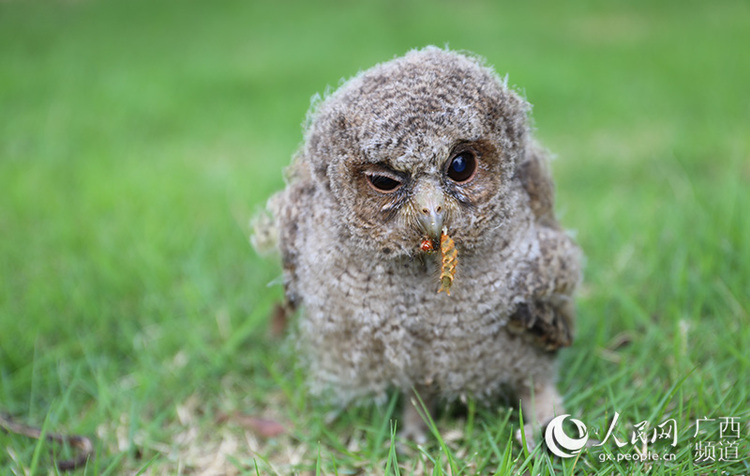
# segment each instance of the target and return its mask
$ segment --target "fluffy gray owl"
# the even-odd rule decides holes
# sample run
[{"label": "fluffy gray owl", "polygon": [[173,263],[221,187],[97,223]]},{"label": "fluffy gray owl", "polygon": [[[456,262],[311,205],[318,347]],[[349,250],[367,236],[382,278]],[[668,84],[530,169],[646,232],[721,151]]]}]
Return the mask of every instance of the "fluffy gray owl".
[{"label": "fluffy gray owl", "polygon": [[[574,314],[572,295],[580,277],[580,252],[573,240],[560,228],[553,211],[553,185],[546,166],[547,154],[533,140],[526,116],[530,106],[478,58],[429,46],[360,73],[311,109],[302,145],[288,170],[288,186],[269,200],[270,221],[255,230],[256,245],[272,235],[281,253],[286,297],[292,308],[301,310],[296,340],[306,363],[312,393],[328,395],[344,405],[364,397],[385,398],[387,389],[417,390],[425,401],[473,397],[486,402],[503,393],[520,399],[526,420],[539,425],[563,410],[555,385],[557,349],[571,343]],[[440,236],[451,238],[458,254],[449,293],[438,293],[441,265]],[[406,409],[406,432],[418,434],[413,411]]]}]

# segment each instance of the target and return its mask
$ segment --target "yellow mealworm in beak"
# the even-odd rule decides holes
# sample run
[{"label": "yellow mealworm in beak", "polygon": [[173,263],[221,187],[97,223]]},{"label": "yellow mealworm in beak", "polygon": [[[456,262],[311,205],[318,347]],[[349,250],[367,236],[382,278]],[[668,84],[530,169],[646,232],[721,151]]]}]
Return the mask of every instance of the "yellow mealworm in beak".
[{"label": "yellow mealworm in beak", "polygon": [[455,276],[458,259],[457,257],[458,253],[454,242],[448,235],[445,226],[440,237],[440,244],[442,264],[440,278],[440,287],[437,292],[445,291],[448,296],[450,296],[450,288],[453,282]]}]

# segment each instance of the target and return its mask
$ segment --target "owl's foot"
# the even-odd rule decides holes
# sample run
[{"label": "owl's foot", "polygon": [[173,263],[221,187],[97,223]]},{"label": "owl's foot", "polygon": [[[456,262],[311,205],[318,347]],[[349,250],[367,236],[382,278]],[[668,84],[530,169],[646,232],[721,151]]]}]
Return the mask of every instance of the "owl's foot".
[{"label": "owl's foot", "polygon": [[404,409],[402,417],[402,428],[399,434],[402,439],[420,445],[427,443],[427,436],[429,429],[414,405],[410,401]]},{"label": "owl's foot", "polygon": [[552,381],[532,389],[526,389],[521,394],[521,406],[526,423],[524,424],[523,433],[520,428],[515,434],[517,441],[523,445],[524,437],[526,442],[526,449],[530,452],[535,449],[541,437],[541,429],[545,426],[557,415],[564,411],[563,406],[562,399]]},{"label": "owl's foot", "polygon": [[401,420],[402,424],[402,428],[399,434],[403,440],[409,441],[419,445],[426,444],[429,432],[429,427],[427,421],[427,415],[422,416],[425,411],[429,413],[429,417],[432,418],[434,413],[434,408],[433,399],[428,392],[413,390],[408,393],[411,397],[404,407]]}]

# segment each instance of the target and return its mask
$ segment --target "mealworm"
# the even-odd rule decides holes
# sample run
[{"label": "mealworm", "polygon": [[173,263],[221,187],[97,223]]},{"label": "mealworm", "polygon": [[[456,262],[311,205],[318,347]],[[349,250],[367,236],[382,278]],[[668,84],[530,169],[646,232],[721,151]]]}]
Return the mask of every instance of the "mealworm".
[{"label": "mealworm", "polygon": [[440,243],[442,264],[440,278],[440,287],[437,292],[439,293],[443,291],[450,297],[450,288],[454,279],[458,262],[458,252],[456,248],[455,243],[447,234],[447,230],[444,226],[440,239]]}]

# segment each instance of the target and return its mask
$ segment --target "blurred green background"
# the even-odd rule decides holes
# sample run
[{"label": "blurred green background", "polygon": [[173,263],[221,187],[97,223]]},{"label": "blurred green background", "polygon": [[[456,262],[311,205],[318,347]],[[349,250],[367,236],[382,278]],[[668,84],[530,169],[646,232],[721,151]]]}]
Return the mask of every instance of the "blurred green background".
[{"label": "blurred green background", "polygon": [[[261,442],[255,454],[241,444],[229,458],[233,471],[250,471],[259,460],[277,468],[328,468],[333,454],[343,466],[380,468],[388,453],[373,439],[369,453],[343,452],[336,442],[351,427],[367,429],[379,414],[356,414],[327,433],[323,411],[305,399],[290,351],[266,335],[268,316],[281,288],[267,285],[280,275],[278,263],[258,257],[248,244],[249,219],[283,183],[282,170],[301,141],[301,125],[313,95],[337,86],[341,79],[414,48],[432,44],[479,53],[531,101],[538,138],[559,157],[553,164],[561,220],[577,237],[587,257],[586,277],[580,293],[578,342],[563,353],[560,385],[570,410],[591,420],[627,410],[631,420],[679,409],[685,428],[699,415],[735,413],[750,421],[750,218],[750,4],[746,1],[523,2],[333,1],[122,1],[0,1],[0,411],[35,425],[96,436],[97,458],[85,471],[88,475],[148,467],[158,473],[205,468],[181,438],[187,425],[214,436],[216,415],[237,410],[288,421],[288,438]],[[18,472],[50,469],[45,446],[24,438],[0,433],[0,465]],[[301,448],[297,459],[283,456],[288,447]],[[490,450],[487,463],[479,471],[497,464]],[[728,468],[748,472],[746,462]]]}]

